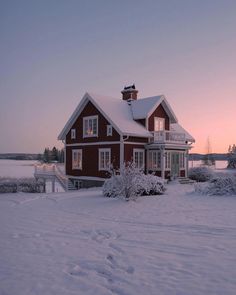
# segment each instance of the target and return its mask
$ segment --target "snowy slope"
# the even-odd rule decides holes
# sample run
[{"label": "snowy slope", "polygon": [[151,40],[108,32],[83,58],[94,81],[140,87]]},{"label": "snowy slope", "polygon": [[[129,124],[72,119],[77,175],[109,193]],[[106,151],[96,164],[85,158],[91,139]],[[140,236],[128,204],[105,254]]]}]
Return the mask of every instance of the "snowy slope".
[{"label": "snowy slope", "polygon": [[236,294],[236,197],[202,197],[191,194],[192,186],[175,184],[168,186],[168,194],[161,196],[140,198],[135,202],[125,202],[120,200],[103,198],[100,190],[90,190],[70,193],[46,194],[16,194],[0,195],[0,295],[10,295],[78,295],[82,294],[99,295],[113,294],[126,295],[146,294],[151,295],[200,295],[207,294],[232,295]]}]

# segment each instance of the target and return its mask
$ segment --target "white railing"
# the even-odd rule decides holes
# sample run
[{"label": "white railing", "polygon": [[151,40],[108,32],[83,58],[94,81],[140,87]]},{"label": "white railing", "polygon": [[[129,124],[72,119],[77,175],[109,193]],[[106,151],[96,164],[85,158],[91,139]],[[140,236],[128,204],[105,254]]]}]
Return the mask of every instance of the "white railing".
[{"label": "white railing", "polygon": [[68,181],[69,181],[65,174],[61,171],[61,169],[54,164],[50,165],[51,164],[44,164],[40,165],[35,165],[35,171],[34,173],[35,177],[39,177],[46,178],[52,177],[56,178],[61,185],[66,191],[68,188]]},{"label": "white railing", "polygon": [[152,142],[157,143],[185,143],[186,141],[186,137],[184,133],[182,133],[171,131],[166,130],[164,131],[157,131],[153,132],[153,135]]}]

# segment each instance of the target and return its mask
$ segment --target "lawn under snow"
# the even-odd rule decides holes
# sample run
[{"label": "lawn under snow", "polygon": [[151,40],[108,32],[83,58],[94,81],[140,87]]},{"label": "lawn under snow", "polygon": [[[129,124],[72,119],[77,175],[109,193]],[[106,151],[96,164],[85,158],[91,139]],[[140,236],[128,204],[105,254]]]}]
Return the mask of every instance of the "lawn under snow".
[{"label": "lawn under snow", "polygon": [[236,295],[236,197],[208,197],[198,196],[190,193],[194,188],[190,185],[169,184],[166,195],[140,198],[136,201],[127,202],[116,199],[103,198],[100,190],[82,190],[77,192],[50,194],[0,194],[0,295],[78,295],[82,294],[99,295],[113,294],[126,295],[132,294],[163,295],[192,295],[215,294]]}]

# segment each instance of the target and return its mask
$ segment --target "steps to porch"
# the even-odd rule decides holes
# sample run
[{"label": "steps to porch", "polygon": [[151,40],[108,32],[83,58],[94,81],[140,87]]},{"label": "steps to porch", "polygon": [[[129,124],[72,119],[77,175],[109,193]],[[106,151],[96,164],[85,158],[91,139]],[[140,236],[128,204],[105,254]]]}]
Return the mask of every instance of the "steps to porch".
[{"label": "steps to porch", "polygon": [[43,164],[41,165],[35,165],[35,170],[34,175],[36,179],[44,179],[46,182],[47,180],[52,182],[52,190],[54,193],[55,189],[55,181],[57,181],[65,191],[74,190],[78,189],[73,185],[72,181],[68,178],[60,168],[60,167],[55,164]]}]

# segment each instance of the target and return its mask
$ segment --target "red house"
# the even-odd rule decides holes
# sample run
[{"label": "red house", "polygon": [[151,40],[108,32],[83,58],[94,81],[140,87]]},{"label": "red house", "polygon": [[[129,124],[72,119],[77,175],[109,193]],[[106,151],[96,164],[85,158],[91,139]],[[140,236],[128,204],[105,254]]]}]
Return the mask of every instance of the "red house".
[{"label": "red house", "polygon": [[88,93],[86,93],[72,115],[57,138],[65,143],[65,167],[67,176],[75,186],[81,185],[85,187],[102,184],[105,178],[109,177],[108,169],[112,166],[117,169],[126,162],[130,161],[134,161],[136,166],[148,173],[154,173],[163,178],[187,177],[188,173],[188,152],[194,139],[184,128],[180,126],[174,113],[164,95],[155,96],[146,98],[137,98],[138,91],[135,89],[135,85],[123,88],[122,94],[122,98],[115,98]]}]

